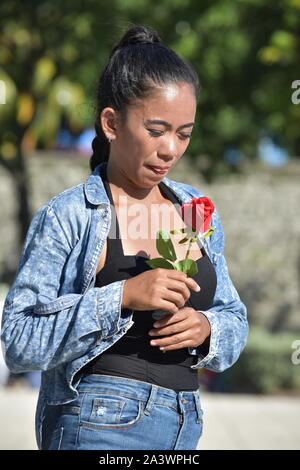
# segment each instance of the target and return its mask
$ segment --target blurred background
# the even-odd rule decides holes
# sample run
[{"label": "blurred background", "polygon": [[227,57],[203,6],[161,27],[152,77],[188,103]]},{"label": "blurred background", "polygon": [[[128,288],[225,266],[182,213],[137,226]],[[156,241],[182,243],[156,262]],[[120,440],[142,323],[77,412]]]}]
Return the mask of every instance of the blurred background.
[{"label": "blurred background", "polygon": [[[198,72],[202,88],[192,140],[185,155],[168,177],[197,187],[213,200],[222,218],[225,234],[225,253],[231,277],[248,310],[250,329],[249,341],[239,360],[232,368],[219,374],[203,369],[199,371],[199,386],[203,393],[203,407],[207,406],[207,430],[204,434],[202,448],[263,448],[300,448],[299,407],[300,375],[300,225],[299,217],[300,185],[300,0],[217,0],[213,1],[171,0],[153,3],[148,0],[68,1],[2,0],[0,7],[0,215],[0,312],[8,289],[14,278],[25,235],[34,212],[55,194],[86,179],[90,172],[88,164],[94,132],[96,90],[98,78],[111,49],[127,29],[137,23],[154,28],[165,43],[190,62]],[[0,356],[0,403],[1,421],[13,423],[0,438],[0,449],[35,448],[32,426],[34,409],[40,379],[39,372],[17,375],[10,374]],[[257,419],[265,425],[262,438],[257,435]]]}]

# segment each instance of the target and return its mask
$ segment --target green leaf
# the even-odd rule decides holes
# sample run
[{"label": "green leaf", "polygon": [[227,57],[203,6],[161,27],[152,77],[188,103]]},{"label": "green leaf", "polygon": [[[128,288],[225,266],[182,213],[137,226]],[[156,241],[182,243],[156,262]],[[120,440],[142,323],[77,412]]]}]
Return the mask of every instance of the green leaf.
[{"label": "green leaf", "polygon": [[152,259],[144,261],[152,268],[160,268],[171,269],[175,269],[174,266],[165,259],[163,258],[154,258]]},{"label": "green leaf", "polygon": [[197,263],[194,260],[190,259],[184,259],[180,261],[178,261],[175,265],[175,269],[185,272],[189,277],[191,277],[197,273],[198,271]]},{"label": "green leaf", "polygon": [[187,229],[185,228],[181,228],[183,229],[178,229],[170,230],[171,235],[172,234],[176,234],[185,233],[187,232]]},{"label": "green leaf", "polygon": [[188,241],[189,239],[189,237],[186,237],[184,238],[177,243],[182,244]]},{"label": "green leaf", "polygon": [[156,242],[156,246],[157,250],[162,257],[169,260],[174,261],[176,260],[176,252],[175,252],[173,244],[167,232],[163,230],[158,230],[157,233],[158,236]]},{"label": "green leaf", "polygon": [[203,237],[204,238],[208,237],[214,232],[214,228],[211,226],[210,225],[207,231]]}]

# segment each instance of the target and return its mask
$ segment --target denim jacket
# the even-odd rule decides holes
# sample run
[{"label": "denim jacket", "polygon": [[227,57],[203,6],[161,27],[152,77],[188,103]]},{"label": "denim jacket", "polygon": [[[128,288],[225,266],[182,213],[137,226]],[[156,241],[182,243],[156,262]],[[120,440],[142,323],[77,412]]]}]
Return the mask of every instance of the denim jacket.
[{"label": "denim jacket", "polygon": [[[8,293],[3,310],[1,336],[3,355],[8,368],[14,373],[36,370],[42,370],[40,392],[37,411],[36,430],[39,434],[43,406],[47,403],[53,405],[67,403],[75,399],[78,394],[76,390],[77,383],[72,381],[76,373],[87,363],[117,342],[133,326],[132,311],[125,317],[121,316],[122,293],[125,280],[117,281],[100,288],[95,287],[96,271],[99,258],[110,228],[111,220],[111,207],[99,172],[102,162],[87,179],[85,183],[72,187],[53,197],[35,214],[28,231],[15,280]],[[217,278],[217,287],[211,308],[202,312],[209,320],[211,327],[210,344],[205,352],[201,346],[188,348],[189,353],[197,356],[197,363],[191,368],[206,368],[213,371],[221,372],[230,367],[236,362],[245,346],[248,335],[247,311],[230,278],[224,254],[224,236],[220,216],[215,208],[210,224],[215,228],[213,234],[201,242],[215,267]],[[203,196],[202,192],[192,186],[163,177],[162,181],[176,194],[182,203],[190,202],[191,198]]]}]

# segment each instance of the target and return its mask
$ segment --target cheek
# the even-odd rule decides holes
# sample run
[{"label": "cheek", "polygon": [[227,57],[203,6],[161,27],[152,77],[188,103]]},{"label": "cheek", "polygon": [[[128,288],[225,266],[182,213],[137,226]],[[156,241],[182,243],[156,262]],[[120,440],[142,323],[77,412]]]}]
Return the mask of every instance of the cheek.
[{"label": "cheek", "polygon": [[139,130],[137,129],[136,131],[132,130],[128,133],[127,138],[128,145],[132,148],[138,149],[139,150],[153,146],[155,144],[151,138],[149,136],[143,129]]},{"label": "cheek", "polygon": [[184,148],[184,152],[189,145],[191,140],[192,139],[186,139],[188,140],[183,140],[182,143],[182,148]]},{"label": "cheek", "polygon": [[176,156],[178,161],[184,154],[188,146],[189,142],[188,143],[185,141],[179,141],[176,148]]},{"label": "cheek", "polygon": [[131,162],[136,161],[137,157],[141,155],[142,151],[143,145],[142,139],[138,136],[131,133],[127,133],[121,136],[117,141],[118,145],[117,152],[121,157],[125,165],[126,166],[130,165]]},{"label": "cheek", "polygon": [[147,135],[140,135],[135,139],[134,144],[135,153],[140,157],[147,157],[155,152],[156,152],[159,147],[159,143],[157,139],[156,140]]}]

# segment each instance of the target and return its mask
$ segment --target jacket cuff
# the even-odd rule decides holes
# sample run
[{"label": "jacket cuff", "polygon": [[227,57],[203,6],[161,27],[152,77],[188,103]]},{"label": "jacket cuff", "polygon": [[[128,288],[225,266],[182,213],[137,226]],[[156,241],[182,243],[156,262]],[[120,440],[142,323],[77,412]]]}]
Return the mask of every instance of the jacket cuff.
[{"label": "jacket cuff", "polygon": [[129,323],[133,324],[132,319],[132,310],[128,309],[123,309],[121,308],[124,284],[126,280],[119,280],[121,281],[116,281],[100,288],[98,294],[98,309],[97,313],[100,324],[100,328],[102,332],[102,338],[105,339],[115,335],[119,330],[124,328]]},{"label": "jacket cuff", "polygon": [[201,311],[201,313],[205,315],[210,323],[211,329],[210,340],[208,345],[206,341],[201,345],[195,348],[190,348],[194,351],[189,353],[198,355],[199,361],[194,365],[190,367],[194,369],[205,367],[217,354],[218,349],[219,345],[220,331],[218,316],[217,312],[207,311]]}]

